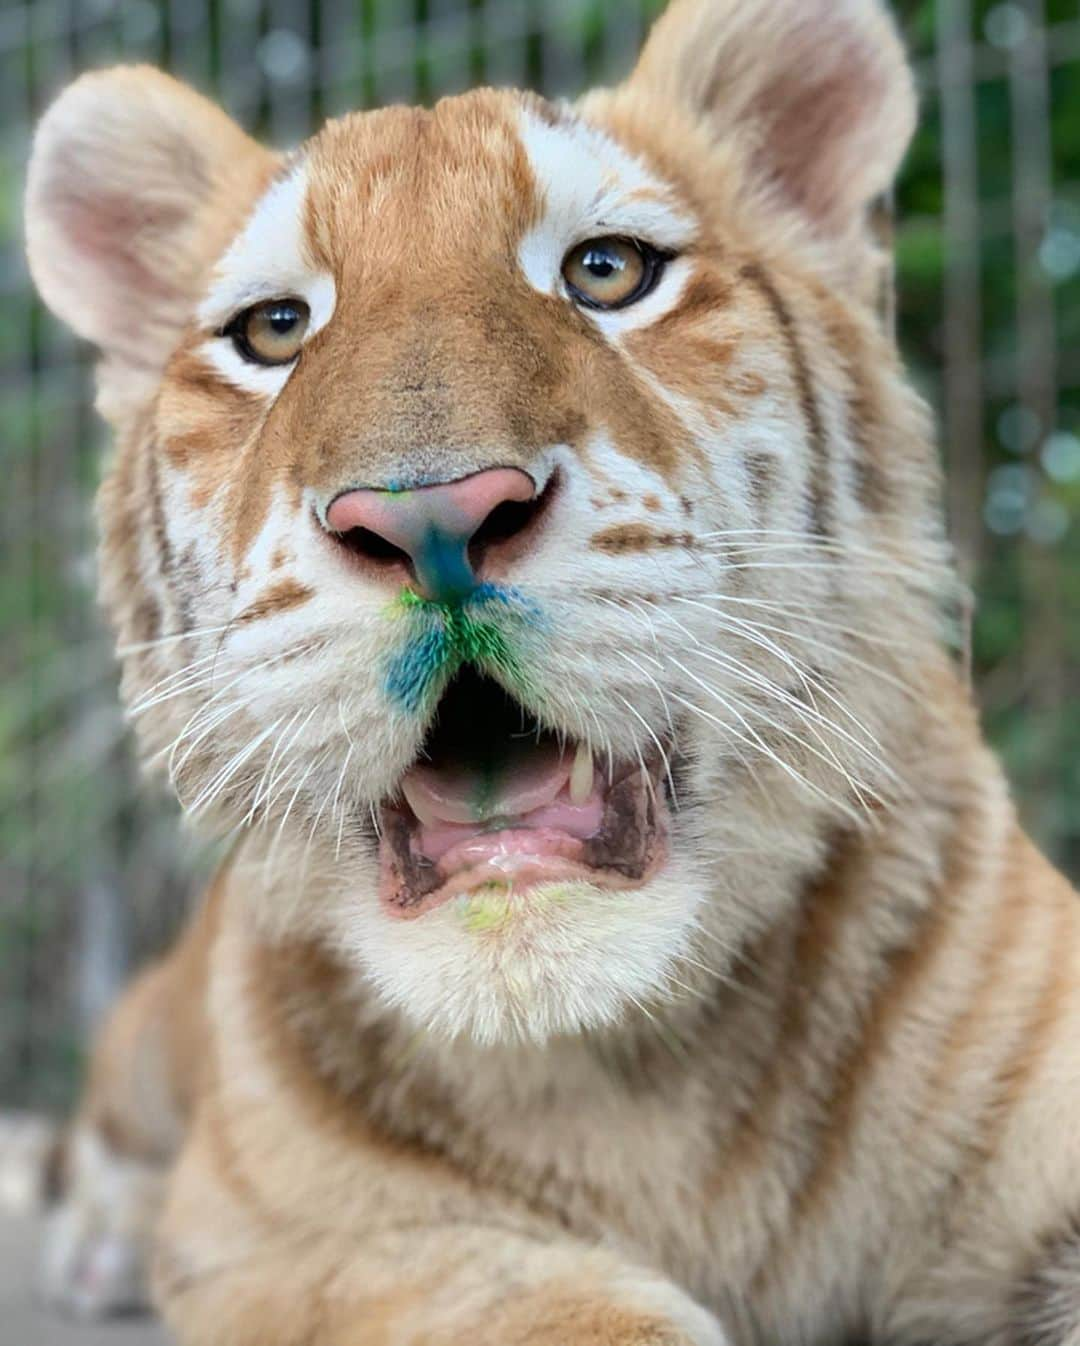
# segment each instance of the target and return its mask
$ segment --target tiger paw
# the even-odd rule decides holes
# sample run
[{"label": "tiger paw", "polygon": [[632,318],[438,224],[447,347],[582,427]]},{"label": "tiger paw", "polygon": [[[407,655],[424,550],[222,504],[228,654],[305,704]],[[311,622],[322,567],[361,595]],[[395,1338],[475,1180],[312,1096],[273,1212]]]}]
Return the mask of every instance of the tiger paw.
[{"label": "tiger paw", "polygon": [[84,1321],[149,1311],[147,1267],[153,1229],[160,1205],[163,1182],[159,1169],[112,1152],[92,1132],[80,1131],[73,1137],[68,1185],[62,1201],[48,1216],[40,1261],[39,1292],[44,1301],[60,1312]]},{"label": "tiger paw", "polygon": [[499,1314],[480,1339],[501,1346],[596,1346],[732,1346],[728,1337],[716,1319],[671,1282],[644,1277],[634,1282],[628,1279],[603,1295],[569,1294],[566,1298],[530,1296]]}]

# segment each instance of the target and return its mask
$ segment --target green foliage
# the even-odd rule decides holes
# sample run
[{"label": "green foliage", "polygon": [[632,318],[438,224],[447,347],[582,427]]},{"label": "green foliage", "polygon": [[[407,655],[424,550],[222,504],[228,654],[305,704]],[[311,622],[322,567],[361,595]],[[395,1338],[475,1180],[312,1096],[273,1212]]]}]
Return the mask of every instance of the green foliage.
[{"label": "green foliage", "polygon": [[[981,562],[974,578],[978,603],[973,634],[974,673],[989,735],[1006,761],[1024,817],[1042,845],[1075,874],[1080,874],[1080,563],[1080,459],[1070,481],[1048,472],[1052,430],[1080,434],[1080,393],[1074,356],[1080,345],[1080,67],[1050,29],[1050,172],[1054,201],[1037,252],[1018,263],[1015,227],[1019,206],[1015,173],[1017,158],[1039,148],[1015,143],[1014,103],[1027,92],[1009,79],[1010,51],[1002,42],[1002,23],[1021,8],[980,0],[974,7],[981,77],[974,90],[978,184],[980,341],[984,360],[984,441],[971,446],[950,442],[947,420],[942,427],[947,463],[974,462],[973,480],[982,482],[985,526],[975,541]],[[942,117],[932,58],[938,5],[929,0],[911,0],[898,6],[923,76],[923,117],[897,193],[901,343],[919,384],[938,399],[943,391],[945,284],[949,250],[943,227],[946,198]],[[1025,409],[1018,376],[1018,311],[1022,288],[1051,294],[1057,361],[1057,424],[1022,424]],[[1050,25],[1075,19],[1069,0],[1051,0],[1045,8]],[[1001,510],[1002,496],[1015,487],[1024,503],[1011,513]]]}]

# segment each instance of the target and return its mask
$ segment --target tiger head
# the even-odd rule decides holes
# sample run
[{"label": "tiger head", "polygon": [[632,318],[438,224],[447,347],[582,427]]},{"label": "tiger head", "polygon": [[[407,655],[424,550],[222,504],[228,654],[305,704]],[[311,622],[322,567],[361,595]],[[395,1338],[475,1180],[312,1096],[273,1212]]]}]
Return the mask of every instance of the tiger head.
[{"label": "tiger head", "polygon": [[117,68],[82,77],[45,114],[30,163],[26,225],[33,276],[49,306],[102,352],[98,398],[119,445],[100,495],[102,593],[119,641],[124,694],[147,758],[165,769],[185,810],[214,829],[239,831],[254,917],[277,936],[329,939],[376,995],[425,1027],[486,1041],[591,1030],[688,995],[731,962],[792,896],[838,825],[862,826],[896,791],[889,760],[910,700],[910,671],[935,660],[941,558],[935,459],[923,407],[904,382],[883,306],[890,263],[875,220],[913,129],[913,85],[894,27],[878,0],[676,0],[656,26],[629,81],[566,106],[527,93],[482,89],[421,109],[398,107],[340,117],[286,156],[261,148],[203,97],[148,67]]}]

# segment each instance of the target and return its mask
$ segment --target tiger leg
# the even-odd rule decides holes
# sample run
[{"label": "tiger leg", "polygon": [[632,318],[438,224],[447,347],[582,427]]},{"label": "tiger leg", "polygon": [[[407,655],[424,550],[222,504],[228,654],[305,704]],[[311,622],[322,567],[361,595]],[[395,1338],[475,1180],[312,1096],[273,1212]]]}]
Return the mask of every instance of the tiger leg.
[{"label": "tiger leg", "polygon": [[94,1045],[84,1095],[63,1143],[57,1204],[48,1217],[40,1267],[40,1293],[54,1307],[81,1318],[96,1318],[148,1308],[147,1280],[150,1245],[164,1197],[168,1173],[179,1150],[198,1085],[205,1033],[203,1010],[206,952],[213,915],[209,904],[202,909],[170,954],[137,978],[111,1012]]},{"label": "tiger leg", "polygon": [[[608,1249],[586,1245],[489,1196],[465,1195],[432,1164],[387,1158],[394,1186],[385,1195],[354,1206],[355,1224],[336,1230],[292,1219],[260,1181],[259,1169],[233,1148],[226,1125],[208,1108],[197,1120],[172,1180],[155,1258],[154,1301],[180,1346],[390,1346],[406,1342],[425,1346],[730,1346],[717,1320],[662,1274],[633,1265]],[[310,1165],[294,1170],[299,1184],[313,1177]]]}]

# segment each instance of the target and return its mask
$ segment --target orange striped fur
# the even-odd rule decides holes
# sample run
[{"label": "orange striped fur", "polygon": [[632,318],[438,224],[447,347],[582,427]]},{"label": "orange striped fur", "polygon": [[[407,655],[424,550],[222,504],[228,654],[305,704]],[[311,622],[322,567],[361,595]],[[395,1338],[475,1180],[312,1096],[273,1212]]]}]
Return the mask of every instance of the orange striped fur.
[{"label": "orange striped fur", "polygon": [[[86,75],[45,114],[30,169],[26,226],[36,282],[55,312],[102,349],[101,403],[118,445],[101,493],[102,585],[141,747],[196,820],[237,840],[200,914],[173,953],[134,987],[102,1037],[70,1150],[69,1190],[46,1267],[50,1294],[91,1313],[137,1299],[150,1246],[154,1301],[184,1346],[709,1346],[863,1341],[900,1346],[1075,1346],[1080,1343],[1079,910],[1075,894],[1026,841],[945,640],[956,588],[942,534],[936,455],[926,410],[908,385],[880,309],[890,273],[877,216],[914,124],[912,79],[879,0],[673,0],[627,82],[570,106],[494,90],[337,119],[288,157],[263,150],[194,92],[144,67]],[[428,740],[433,711],[393,699],[410,610],[377,567],[344,555],[325,517],[342,491],[417,487],[512,468],[551,488],[541,523],[492,551],[486,579],[523,619],[490,618],[525,667],[490,666],[537,723],[644,777],[663,758],[642,828],[668,817],[662,856],[615,885],[545,884],[513,896],[473,892],[417,916],[378,899],[379,812]],[[560,259],[594,235],[644,241],[661,257],[655,286],[626,309],[596,311],[566,289]],[[308,304],[310,325],[292,364],[253,365],[230,335],[233,317],[258,300],[288,297]]]}]

